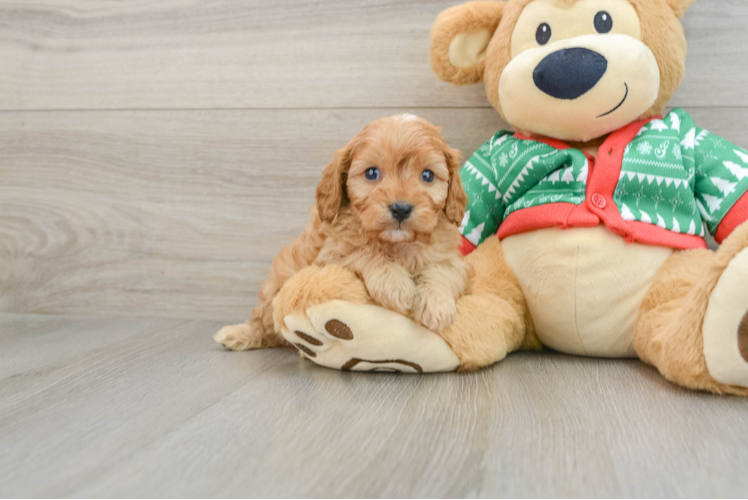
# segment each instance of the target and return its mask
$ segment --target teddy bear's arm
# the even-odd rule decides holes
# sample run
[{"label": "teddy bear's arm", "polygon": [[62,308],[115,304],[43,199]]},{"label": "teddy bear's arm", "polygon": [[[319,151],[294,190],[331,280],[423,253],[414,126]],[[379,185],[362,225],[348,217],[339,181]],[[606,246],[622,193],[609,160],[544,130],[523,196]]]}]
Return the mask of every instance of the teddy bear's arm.
[{"label": "teddy bear's arm", "polygon": [[468,197],[467,209],[460,229],[463,236],[463,244],[461,248],[463,254],[468,254],[487,238],[497,233],[500,224],[503,218],[504,206],[501,194],[498,188],[499,179],[497,174],[498,170],[491,155],[492,146],[499,133],[477,150],[466,162],[460,171],[461,180]]},{"label": "teddy bear's arm", "polygon": [[682,130],[683,140],[681,144],[684,157],[693,155],[695,176],[694,188],[698,207],[709,231],[720,243],[739,226],[748,220],[748,152],[724,139],[692,124],[690,117],[685,117]]}]

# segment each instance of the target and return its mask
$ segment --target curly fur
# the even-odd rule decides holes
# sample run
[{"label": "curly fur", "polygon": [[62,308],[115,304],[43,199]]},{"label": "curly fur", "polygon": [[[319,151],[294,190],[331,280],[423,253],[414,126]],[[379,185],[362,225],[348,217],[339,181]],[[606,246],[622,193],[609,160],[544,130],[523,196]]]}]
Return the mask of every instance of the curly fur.
[{"label": "curly fur", "polygon": [[[311,221],[299,237],[281,251],[274,260],[271,271],[260,292],[260,303],[253,313],[254,318],[245,324],[225,327],[214,338],[230,349],[240,350],[287,345],[277,331],[283,317],[283,311],[274,311],[273,300],[287,281],[309,265],[337,267],[353,272],[363,281],[366,289],[355,287],[343,295],[357,302],[371,302],[407,315],[434,331],[441,331],[453,321],[456,314],[456,299],[466,291],[470,269],[458,252],[461,239],[458,227],[463,218],[467,199],[458,174],[460,154],[447,146],[438,128],[413,115],[400,115],[372,122],[345,147],[335,152],[332,162],[324,169],[322,179],[317,188],[316,207],[311,210]],[[388,206],[397,201],[406,201],[414,206],[411,216],[400,223],[392,217]],[[374,165],[381,171],[381,179],[375,182],[366,179],[364,173]],[[431,170],[436,178],[431,183],[423,182],[420,176],[425,169]],[[340,290],[317,290],[318,298],[340,295]]]},{"label": "curly fur", "polygon": [[687,387],[718,393],[748,396],[748,388],[728,385],[718,382],[709,374],[703,352],[702,326],[711,294],[723,273],[735,256],[748,247],[748,222],[738,227],[716,252],[705,250],[687,250],[673,255],[664,265],[640,307],[634,341],[636,350],[642,360],[657,367],[667,379]]}]

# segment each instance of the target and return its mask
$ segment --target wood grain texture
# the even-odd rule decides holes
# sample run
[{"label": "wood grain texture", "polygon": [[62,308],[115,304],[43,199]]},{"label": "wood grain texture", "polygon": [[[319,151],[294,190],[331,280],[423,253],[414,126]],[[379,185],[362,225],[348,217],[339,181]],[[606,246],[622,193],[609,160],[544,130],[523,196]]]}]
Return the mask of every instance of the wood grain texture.
[{"label": "wood grain texture", "polygon": [[[246,318],[255,304],[257,292],[275,253],[299,233],[306,223],[321,170],[335,149],[343,146],[367,122],[402,110],[259,110],[255,111],[7,112],[0,115],[0,312],[169,317],[232,321]],[[416,111],[434,123],[444,122],[444,134],[450,144],[470,153],[504,125],[492,109],[432,109]],[[740,144],[748,144],[748,124],[741,109],[691,110],[699,124]]]},{"label": "wood grain texture", "polygon": [[[316,367],[287,350],[229,354],[209,338],[222,324],[247,317],[271,259],[304,226],[319,174],[334,152],[372,119],[409,110],[444,126],[446,140],[469,154],[504,125],[488,104],[481,85],[458,89],[438,81],[428,66],[428,32],[438,12],[462,0],[163,0],[5,0],[0,3],[0,461],[0,497],[222,497],[475,497],[522,496],[731,497],[748,492],[748,401],[689,392],[667,383],[653,370],[637,362],[572,358],[549,353],[513,355],[502,364],[476,374],[414,377],[341,373]],[[701,0],[683,20],[690,43],[688,74],[672,105],[687,107],[701,127],[748,147],[748,31],[748,3],[742,0]]]},{"label": "wood grain texture", "polygon": [[[227,321],[246,318],[274,255],[305,227],[321,171],[336,149],[343,146],[369,121],[396,112],[391,110],[274,111],[190,112],[106,112],[0,113],[0,303],[0,311],[13,312],[133,315],[223,319]],[[485,131],[501,127],[495,111],[487,110],[429,110],[422,114],[434,121],[451,121],[445,128],[452,143],[473,151],[486,139]]]},{"label": "wood grain texture", "polygon": [[316,367],[288,349],[230,354],[211,341],[210,335],[220,323],[161,319],[106,319],[0,315],[0,497],[49,497],[547,497],[742,497],[748,489],[745,464],[748,459],[748,400],[695,393],[673,386],[639,362],[575,358],[549,353],[512,355],[503,363],[477,374],[418,376],[343,373]]},{"label": "wood grain texture", "polygon": [[[0,109],[151,109],[377,107],[488,107],[482,85],[459,89],[438,81],[430,71],[428,59],[429,31],[438,13],[461,0],[304,0],[170,0],[166,1],[64,0],[45,1],[7,0],[0,3]],[[748,106],[744,83],[748,78],[748,4],[743,0],[707,0],[698,2],[683,19],[690,44],[688,77],[672,103],[678,106]]]}]

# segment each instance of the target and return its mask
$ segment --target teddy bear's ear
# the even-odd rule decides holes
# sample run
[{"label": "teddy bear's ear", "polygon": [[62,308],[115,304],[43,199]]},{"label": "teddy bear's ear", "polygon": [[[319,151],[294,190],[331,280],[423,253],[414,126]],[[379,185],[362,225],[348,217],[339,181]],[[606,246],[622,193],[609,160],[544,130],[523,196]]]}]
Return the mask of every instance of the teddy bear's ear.
[{"label": "teddy bear's ear", "polygon": [[666,0],[675,13],[678,18],[682,17],[689,8],[694,4],[696,0]]},{"label": "teddy bear's ear", "polygon": [[447,9],[439,15],[431,31],[431,39],[430,58],[433,71],[443,80],[458,85],[477,83],[483,80],[485,51],[501,19],[505,2],[495,1],[474,1]]}]

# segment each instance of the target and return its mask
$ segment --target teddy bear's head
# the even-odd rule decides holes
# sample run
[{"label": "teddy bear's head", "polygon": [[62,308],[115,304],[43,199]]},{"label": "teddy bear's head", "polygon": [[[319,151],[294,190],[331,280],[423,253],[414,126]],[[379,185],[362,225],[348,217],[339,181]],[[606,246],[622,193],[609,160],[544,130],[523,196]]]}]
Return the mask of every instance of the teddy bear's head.
[{"label": "teddy bear's head", "polygon": [[432,68],[441,79],[459,85],[484,81],[489,100],[507,122],[520,131],[564,140],[586,142],[606,135],[638,119],[644,119],[660,114],[680,83],[685,71],[686,42],[679,18],[695,0],[510,0],[504,1],[475,1],[448,9],[439,16],[432,30],[431,47]]}]

